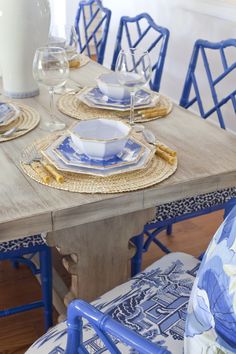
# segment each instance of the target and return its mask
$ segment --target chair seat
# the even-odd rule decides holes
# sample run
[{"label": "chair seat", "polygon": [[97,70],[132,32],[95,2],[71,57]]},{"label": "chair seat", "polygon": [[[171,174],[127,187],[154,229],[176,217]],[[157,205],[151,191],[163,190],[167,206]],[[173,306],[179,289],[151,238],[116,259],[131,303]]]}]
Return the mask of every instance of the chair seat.
[{"label": "chair seat", "polygon": [[155,219],[148,224],[153,224],[167,220],[177,218],[176,217],[192,213],[203,210],[223,204],[236,197],[236,188],[229,188],[227,189],[221,190],[214,192],[204,194],[188,198],[185,198],[177,201],[164,204],[156,207],[156,215]]},{"label": "chair seat", "polygon": [[18,251],[22,249],[25,249],[41,245],[45,245],[46,244],[42,235],[41,234],[37,234],[37,235],[21,238],[11,241],[1,242],[0,245],[0,254],[3,253],[13,252]]},{"label": "chair seat", "polygon": [[[178,354],[183,354],[183,349],[184,329],[188,302],[193,283],[199,266],[199,260],[189,255],[182,253],[173,253],[165,256],[150,266],[143,272],[134,277],[129,281],[105,294],[93,303],[99,310],[108,314],[114,319],[140,334],[151,341],[168,349],[171,353]],[[43,353],[63,353],[66,346],[67,337],[66,322],[63,322],[50,330],[32,345],[26,354]],[[103,351],[103,344],[88,324],[84,324],[83,339],[89,353],[108,353],[108,351]],[[118,347],[122,353],[131,353],[129,348],[119,342]]]}]

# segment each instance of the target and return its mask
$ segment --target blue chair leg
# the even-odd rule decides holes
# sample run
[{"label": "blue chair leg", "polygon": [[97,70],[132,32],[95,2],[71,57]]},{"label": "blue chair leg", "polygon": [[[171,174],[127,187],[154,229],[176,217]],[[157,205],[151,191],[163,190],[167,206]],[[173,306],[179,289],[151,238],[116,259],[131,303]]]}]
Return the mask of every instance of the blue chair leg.
[{"label": "blue chair leg", "polygon": [[19,269],[19,262],[14,260],[11,260],[12,265],[14,269]]},{"label": "blue chair leg", "polygon": [[168,236],[172,235],[173,229],[173,224],[169,224],[167,227],[167,228],[166,232]]},{"label": "blue chair leg", "polygon": [[42,297],[44,305],[44,314],[45,326],[46,330],[53,325],[52,316],[52,272],[51,249],[49,248],[39,252],[41,253],[39,255],[40,259],[41,279]]},{"label": "blue chair leg", "polygon": [[136,253],[134,257],[132,258],[131,263],[131,275],[132,277],[136,275],[137,273],[141,272],[142,261],[143,249],[144,238],[144,234],[143,233],[139,235],[132,238],[132,242],[135,244],[136,248]]}]

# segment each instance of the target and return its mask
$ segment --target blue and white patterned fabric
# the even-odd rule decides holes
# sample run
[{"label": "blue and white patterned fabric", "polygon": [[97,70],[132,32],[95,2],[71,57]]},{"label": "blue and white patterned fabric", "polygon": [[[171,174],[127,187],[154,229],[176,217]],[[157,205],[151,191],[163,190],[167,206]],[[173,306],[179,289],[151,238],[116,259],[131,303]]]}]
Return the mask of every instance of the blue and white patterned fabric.
[{"label": "blue and white patterned fabric", "polygon": [[22,249],[26,250],[25,249],[27,248],[41,245],[45,245],[45,241],[42,234],[38,234],[38,235],[31,236],[18,239],[10,241],[2,242],[0,242],[0,254],[9,252],[18,251]]},{"label": "blue and white patterned fabric", "polygon": [[[183,350],[184,328],[188,301],[194,280],[199,267],[199,261],[192,256],[182,253],[175,253],[165,256],[126,283],[117,287],[104,295],[92,304],[101,311],[106,313],[116,320],[145,337],[146,339],[164,347],[174,354],[182,354]],[[50,330],[42,337],[34,343],[26,353],[29,354],[46,354],[48,353],[53,354],[64,353],[67,339],[67,327],[65,321]],[[84,342],[89,353],[95,354],[108,352],[104,347],[104,345],[88,324],[84,324],[83,332]],[[134,353],[134,351],[123,344],[117,342],[117,346],[122,353]]]},{"label": "blue and white patterned fabric", "polygon": [[196,353],[196,347],[198,353],[205,354],[236,353],[236,208],[234,208],[225,221],[219,228],[210,244],[204,257],[195,282],[189,303],[186,323],[185,336],[185,349],[184,353],[189,354]]}]

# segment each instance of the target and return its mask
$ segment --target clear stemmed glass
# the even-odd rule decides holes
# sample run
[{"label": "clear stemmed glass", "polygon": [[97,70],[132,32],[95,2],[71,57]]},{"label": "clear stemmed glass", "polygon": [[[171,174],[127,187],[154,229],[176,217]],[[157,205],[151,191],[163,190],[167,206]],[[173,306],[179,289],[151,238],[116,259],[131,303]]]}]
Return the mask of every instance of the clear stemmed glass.
[{"label": "clear stemmed glass", "polygon": [[[77,49],[78,43],[78,37],[74,26],[60,25],[56,25],[51,27],[49,35],[48,44],[51,47],[55,46],[58,47],[64,48],[69,62],[69,67],[79,65]],[[71,88],[73,87],[68,87],[66,84],[61,87],[54,92],[57,94],[62,94],[67,92],[74,91],[77,87]]]},{"label": "clear stemmed glass", "polygon": [[130,93],[130,124],[134,125],[135,121],[134,117],[135,95],[138,90],[142,87],[149,83],[151,76],[152,71],[150,58],[149,53],[141,50],[137,48],[129,48],[127,51],[123,50],[120,51],[116,64],[115,72],[119,72],[118,79],[119,83],[128,89]]},{"label": "clear stemmed glass", "polygon": [[64,85],[69,75],[69,65],[66,53],[64,49],[57,47],[43,47],[36,50],[33,63],[33,75],[35,80],[40,84],[44,85],[49,89],[50,97],[50,107],[51,121],[45,124],[47,130],[54,131],[61,130],[65,128],[65,123],[56,120],[55,114],[54,99],[54,90]]}]

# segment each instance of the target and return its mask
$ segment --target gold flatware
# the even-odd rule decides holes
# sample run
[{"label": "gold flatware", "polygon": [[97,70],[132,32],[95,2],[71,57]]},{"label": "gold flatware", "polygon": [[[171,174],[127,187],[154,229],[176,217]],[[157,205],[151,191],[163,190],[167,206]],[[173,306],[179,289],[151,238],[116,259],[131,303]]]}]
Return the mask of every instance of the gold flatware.
[{"label": "gold flatware", "polygon": [[30,165],[36,173],[40,176],[43,181],[43,182],[48,183],[51,181],[51,176],[55,179],[57,183],[63,183],[64,181],[64,176],[59,173],[54,166],[47,162],[43,160],[41,154],[37,150],[35,146],[33,146],[30,151],[25,151],[22,157],[23,157],[23,162]]},{"label": "gold flatware", "polygon": [[176,160],[176,155],[175,157],[170,155],[166,152],[162,150],[157,146],[156,151],[156,155],[160,157],[166,161],[170,164],[172,165],[174,164]]},{"label": "gold flatware", "polygon": [[160,108],[162,107],[152,107],[154,108],[149,108],[138,110],[137,111],[138,114],[147,114],[151,113],[150,114],[154,113],[165,114],[167,112],[167,108],[166,107]]},{"label": "gold flatware", "polygon": [[69,68],[73,68],[73,69],[81,67],[80,66],[80,60],[78,59],[73,59],[69,61]]},{"label": "gold flatware", "polygon": [[143,135],[147,142],[155,146],[156,146],[156,154],[167,162],[172,165],[175,163],[177,154],[176,151],[161,143],[157,141],[155,135],[150,130],[145,128],[142,132]]},{"label": "gold flatware", "polygon": [[[161,118],[167,115],[167,109],[165,108],[154,108],[152,109],[140,110],[135,112],[134,118],[141,118],[145,119],[154,118]],[[119,116],[125,119],[128,119],[129,117],[129,115],[125,114],[127,113],[123,114],[119,112],[118,115]]]},{"label": "gold flatware", "polygon": [[177,154],[175,150],[173,150],[167,146],[161,143],[158,143],[157,141],[157,147],[161,150],[165,152],[171,156],[174,157],[176,157]]},{"label": "gold flatware", "polygon": [[59,173],[58,172],[54,166],[46,162],[42,162],[42,164],[47,171],[53,176],[58,183],[63,183],[64,181],[64,176]]},{"label": "gold flatware", "polygon": [[29,164],[36,173],[42,180],[43,182],[48,183],[50,182],[51,178],[51,176],[47,173],[49,172],[46,172],[44,167],[41,163],[40,161],[33,161]]}]

